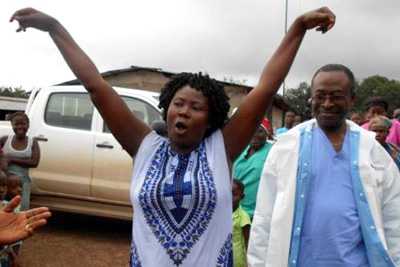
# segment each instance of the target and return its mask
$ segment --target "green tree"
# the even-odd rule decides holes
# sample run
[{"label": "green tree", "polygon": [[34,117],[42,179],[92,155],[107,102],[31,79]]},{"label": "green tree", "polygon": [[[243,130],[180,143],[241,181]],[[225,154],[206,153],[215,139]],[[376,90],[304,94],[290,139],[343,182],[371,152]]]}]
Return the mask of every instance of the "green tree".
[{"label": "green tree", "polygon": [[389,104],[389,115],[396,108],[400,108],[400,82],[396,80],[391,80],[385,77],[376,75],[365,78],[356,88],[356,100],[354,110],[361,111],[365,111],[365,103],[368,98],[372,96],[380,96],[387,100]]},{"label": "green tree", "polygon": [[309,101],[311,97],[311,91],[310,86],[305,82],[303,82],[299,84],[298,88],[296,88],[288,89],[283,97],[285,101],[295,112],[303,117],[303,119],[307,119],[311,118],[311,107]]},{"label": "green tree", "polygon": [[13,97],[25,98],[29,98],[29,94],[24,90],[23,91],[22,87],[14,87],[16,88],[10,87],[0,87],[0,96]]}]

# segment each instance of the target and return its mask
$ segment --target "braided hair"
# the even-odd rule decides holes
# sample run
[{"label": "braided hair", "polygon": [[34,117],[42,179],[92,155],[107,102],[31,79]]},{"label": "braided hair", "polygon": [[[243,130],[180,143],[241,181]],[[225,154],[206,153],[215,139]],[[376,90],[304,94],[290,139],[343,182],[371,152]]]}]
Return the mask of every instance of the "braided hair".
[{"label": "braided hair", "polygon": [[223,127],[228,117],[228,112],[230,108],[229,99],[224,90],[223,86],[214,79],[210,78],[208,75],[204,75],[201,73],[181,73],[173,77],[173,79],[167,83],[165,85],[161,90],[159,106],[162,110],[163,119],[166,120],[168,109],[171,102],[177,91],[187,85],[203,94],[208,100],[208,107],[209,111],[208,121],[209,127],[205,133],[205,137],[209,136],[216,130]]}]

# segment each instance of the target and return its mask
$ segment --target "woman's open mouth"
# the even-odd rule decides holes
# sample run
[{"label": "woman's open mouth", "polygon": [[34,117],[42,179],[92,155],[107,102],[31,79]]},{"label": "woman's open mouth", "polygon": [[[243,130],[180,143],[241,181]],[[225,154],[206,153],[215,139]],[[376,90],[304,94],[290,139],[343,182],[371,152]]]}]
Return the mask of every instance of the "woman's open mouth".
[{"label": "woman's open mouth", "polygon": [[182,122],[177,122],[175,125],[175,131],[179,134],[183,134],[187,131],[187,127],[188,128],[186,124]]}]

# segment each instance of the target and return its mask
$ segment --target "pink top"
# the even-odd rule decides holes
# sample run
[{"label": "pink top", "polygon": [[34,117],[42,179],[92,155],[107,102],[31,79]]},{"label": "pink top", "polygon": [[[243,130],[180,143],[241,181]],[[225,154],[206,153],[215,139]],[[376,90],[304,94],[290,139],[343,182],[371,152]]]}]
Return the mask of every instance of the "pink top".
[{"label": "pink top", "polygon": [[400,145],[400,123],[397,119],[393,119],[392,121],[392,125],[390,129],[389,134],[386,140],[386,142],[396,145],[398,148]]}]

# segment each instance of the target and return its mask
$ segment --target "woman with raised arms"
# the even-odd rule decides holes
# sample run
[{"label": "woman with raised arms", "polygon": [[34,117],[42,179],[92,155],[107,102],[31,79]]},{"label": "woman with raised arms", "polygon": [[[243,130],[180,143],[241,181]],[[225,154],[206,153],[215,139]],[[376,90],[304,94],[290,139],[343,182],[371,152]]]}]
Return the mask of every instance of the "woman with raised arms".
[{"label": "woman with raised arms", "polygon": [[131,253],[131,266],[172,266],[232,266],[232,253],[231,242],[232,224],[231,220],[232,204],[230,170],[231,162],[237,157],[250,141],[265,112],[288,72],[304,36],[307,30],[315,28],[320,31],[324,32],[332,28],[335,22],[335,15],[327,8],[321,8],[298,17],[265,67],[258,83],[245,98],[233,117],[228,120],[229,103],[222,86],[206,75],[185,73],[179,74],[166,84],[160,94],[160,104],[167,127],[167,137],[159,136],[131,112],[121,98],[102,77],[90,59],[80,48],[60,22],[54,18],[31,8],[16,11],[10,20],[19,22],[18,31],[24,31],[30,27],[48,32],[69,66],[90,94],[92,100],[115,137],[126,151],[135,159],[130,192],[134,211]]}]

